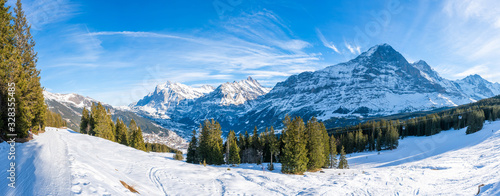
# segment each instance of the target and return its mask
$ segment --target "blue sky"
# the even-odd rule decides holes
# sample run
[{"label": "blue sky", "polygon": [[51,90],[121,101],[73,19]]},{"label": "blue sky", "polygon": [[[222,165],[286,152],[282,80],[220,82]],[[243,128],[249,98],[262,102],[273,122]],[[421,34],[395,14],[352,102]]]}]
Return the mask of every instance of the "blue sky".
[{"label": "blue sky", "polygon": [[217,85],[221,83],[241,80],[251,76],[264,85],[269,87],[293,74],[321,69],[327,66],[347,61],[376,44],[387,43],[403,54],[410,62],[422,59],[426,61],[445,78],[457,79],[476,73],[491,81],[500,82],[500,9],[500,2],[495,0],[431,1],[405,1],[399,0],[377,1],[299,1],[199,0],[117,1],[23,0],[24,9],[32,26],[32,33],[37,43],[38,66],[41,70],[42,84],[47,90],[57,93],[78,93],[114,105],[127,105],[143,97],[157,85],[168,80],[195,86],[206,84]]}]

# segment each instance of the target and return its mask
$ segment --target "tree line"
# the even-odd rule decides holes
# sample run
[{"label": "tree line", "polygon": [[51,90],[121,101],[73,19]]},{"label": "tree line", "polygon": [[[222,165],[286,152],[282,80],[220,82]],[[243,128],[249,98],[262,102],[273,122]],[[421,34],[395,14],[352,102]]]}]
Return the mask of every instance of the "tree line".
[{"label": "tree line", "polygon": [[80,124],[80,133],[99,137],[141,150],[145,151],[160,152],[178,152],[178,150],[171,148],[164,144],[152,143],[145,143],[142,134],[141,126],[140,128],[132,118],[128,127],[119,117],[116,121],[116,123],[112,121],[111,110],[107,109],[99,102],[98,104],[92,103],[90,111],[85,108],[83,109]]},{"label": "tree line", "polygon": [[448,130],[453,129],[457,130],[467,127],[466,134],[470,134],[478,131],[482,129],[485,120],[494,121],[500,118],[500,96],[481,100],[475,103],[467,104],[443,111],[419,117],[412,118],[404,120],[384,120],[364,122],[357,125],[333,130],[330,131],[330,134],[334,135],[345,147],[347,153],[367,151],[378,151],[386,149],[395,149],[398,145],[398,139],[410,136],[429,136],[439,133],[444,130]]},{"label": "tree line", "polygon": [[[224,164],[234,165],[242,163],[254,163],[261,164],[268,161],[268,170],[274,170],[274,163],[279,161],[282,165],[281,172],[293,174],[301,174],[306,171],[316,171],[322,168],[348,168],[348,164],[345,155],[344,147],[335,138],[328,135],[323,123],[319,122],[314,117],[305,124],[301,117],[296,117],[292,120],[290,116],[286,116],[284,122],[284,127],[281,134],[275,134],[273,127],[267,128],[259,134],[257,128],[255,128],[251,137],[247,131],[237,137],[235,133],[232,129],[228,134],[225,142],[223,141],[221,127],[217,121],[211,120],[205,120],[201,126],[199,134],[194,129],[188,149],[186,162],[193,163],[213,164],[217,165]],[[340,152],[340,160],[337,162],[338,152]]]},{"label": "tree line", "polygon": [[[46,111],[46,123],[45,121],[46,126],[53,127],[65,127],[67,126],[67,122],[64,120],[60,114],[53,112],[48,109]],[[37,133],[37,129],[35,129],[34,128],[33,133]]]},{"label": "tree line", "polygon": [[[246,131],[238,136],[231,130],[223,142],[221,127],[219,123],[213,120],[205,120],[198,133],[194,129],[186,158],[188,163],[225,164],[256,163],[268,162],[268,170],[274,169],[273,162],[282,162],[281,172],[299,174],[308,171],[315,171],[321,168],[349,168],[345,157],[345,153],[388,150],[398,148],[399,139],[409,136],[428,136],[436,134],[443,130],[467,128],[466,134],[470,134],[482,129],[483,124],[485,120],[493,121],[500,118],[500,96],[488,99],[481,100],[477,102],[460,106],[440,112],[404,120],[384,120],[364,122],[354,126],[345,127],[327,132],[322,122],[318,122],[314,117],[305,123],[299,116],[292,119],[287,115],[283,121],[284,125],[281,134],[276,134],[272,126],[259,134],[256,127],[251,135]],[[337,152],[340,152],[340,157],[337,162]]]},{"label": "tree line", "polygon": [[[35,132],[45,129],[46,123],[46,115],[47,107],[44,102],[43,93],[43,89],[40,83],[40,70],[36,68],[37,62],[37,54],[34,50],[35,42],[30,32],[30,28],[20,0],[17,1],[16,5],[10,13],[10,6],[6,6],[6,0],[0,0],[0,101],[0,130],[4,130],[1,136],[3,139],[7,139],[6,133],[17,134],[16,138],[27,138],[29,129]],[[12,127],[13,132],[10,131]]]}]

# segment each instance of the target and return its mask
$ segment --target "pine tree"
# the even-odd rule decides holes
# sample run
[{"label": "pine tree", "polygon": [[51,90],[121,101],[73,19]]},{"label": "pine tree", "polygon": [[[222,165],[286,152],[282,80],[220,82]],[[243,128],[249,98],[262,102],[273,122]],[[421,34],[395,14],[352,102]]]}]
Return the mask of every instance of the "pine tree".
[{"label": "pine tree", "polygon": [[44,104],[43,89],[40,83],[40,70],[36,69],[37,58],[37,54],[34,50],[35,42],[30,32],[30,26],[22,9],[22,5],[20,0],[18,0],[14,9],[14,12],[16,16],[14,20],[14,29],[16,53],[18,68],[18,82],[16,90],[20,90],[19,102],[22,102],[19,107],[24,107],[18,112],[22,112],[22,118],[21,119],[30,130],[36,130],[44,128],[45,120],[46,105]]},{"label": "pine tree", "polygon": [[226,147],[228,150],[228,159],[227,164],[236,165],[236,164],[240,164],[240,159],[239,152],[240,150],[237,144],[236,139],[235,132],[231,130],[227,138],[227,143]]},{"label": "pine tree", "polygon": [[211,121],[205,119],[202,129],[200,137],[200,142],[199,149],[199,154],[200,160],[204,160],[208,164],[224,164],[223,149],[223,145],[221,135],[221,129],[220,124],[212,119]]},{"label": "pine tree", "polygon": [[386,133],[386,140],[388,148],[391,149],[397,148],[398,144],[399,135],[397,130],[396,127],[395,127],[391,125],[391,126],[388,127],[388,131]]},{"label": "pine tree", "polygon": [[136,149],[145,151],[147,150],[145,146],[143,137],[142,136],[142,131],[140,127],[139,128],[133,118],[131,121],[129,125],[129,139],[128,143],[130,147],[136,148]]},{"label": "pine tree", "polygon": [[96,110],[97,117],[93,119],[95,119],[95,126],[94,131],[96,136],[113,141],[115,141],[115,137],[113,128],[114,128],[111,118],[111,114],[108,114],[108,113],[102,104],[99,102],[96,108],[97,112]]},{"label": "pine tree", "polygon": [[281,160],[282,164],[282,173],[301,174],[306,171],[308,162],[306,145],[307,143],[307,139],[305,136],[305,128],[303,120],[299,117],[296,117],[292,122],[287,114],[285,118],[282,138],[283,138],[282,156]]},{"label": "pine tree", "polygon": [[377,129],[376,127],[376,149],[377,151],[381,151],[382,149],[382,132],[379,126]]},{"label": "pine tree", "polygon": [[353,152],[354,152],[355,144],[355,138],[353,132],[348,132],[347,135],[345,144],[346,146],[346,151],[350,153]]},{"label": "pine tree", "polygon": [[142,131],[140,127],[138,127],[136,131],[135,130],[132,136],[133,138],[133,146],[130,146],[135,148],[137,148],[135,149],[146,151],[146,150],[143,137],[142,135]]},{"label": "pine tree", "polygon": [[116,142],[117,142],[124,145],[128,145],[127,134],[127,128],[124,122],[119,118],[118,118],[115,126],[116,130]]},{"label": "pine tree", "polygon": [[80,133],[84,134],[88,134],[89,122],[90,124],[89,120],[90,120],[89,112],[84,106],[82,113],[82,115],[80,125]]},{"label": "pine tree", "polygon": [[275,132],[273,127],[271,127],[270,130],[268,138],[269,147],[270,155],[270,163],[268,167],[268,170],[273,171],[274,169],[273,158],[279,154],[279,143],[274,132]]},{"label": "pine tree", "polygon": [[328,168],[330,165],[330,138],[323,123],[319,123],[320,129],[321,134],[322,132],[322,142],[324,150],[323,151],[324,161],[323,168]]},{"label": "pine tree", "polygon": [[306,129],[306,133],[307,143],[306,147],[308,152],[307,153],[308,160],[307,169],[311,171],[313,171],[322,167],[325,163],[324,149],[323,142],[324,144],[323,138],[323,134],[320,129],[320,126],[315,117],[311,117],[313,118],[307,122]]},{"label": "pine tree", "polygon": [[339,164],[338,168],[341,169],[349,169],[348,163],[346,158],[346,154],[344,150],[344,148],[342,145],[341,149],[341,153],[339,154],[341,154],[339,162]]},{"label": "pine tree", "polygon": [[192,135],[192,137],[188,147],[187,153],[186,162],[191,163],[198,163],[199,161],[197,155],[197,148],[198,142],[196,136],[196,130],[193,130]]},{"label": "pine tree", "polygon": [[239,135],[238,141],[238,145],[240,149],[240,154],[241,162],[246,163],[246,159],[244,157],[245,154],[244,153],[246,149],[246,140],[241,132]]},{"label": "pine tree", "polygon": [[[0,0],[0,130],[10,130],[2,133],[17,134],[16,138],[24,138],[28,136],[28,131],[32,126],[33,120],[44,120],[34,118],[33,104],[30,108],[31,99],[33,94],[28,95],[30,88],[30,77],[25,71],[23,65],[23,58],[27,55],[21,55],[24,48],[19,47],[20,43],[25,40],[20,40],[19,27],[19,21],[25,16],[21,15],[15,18],[9,13],[10,6],[5,6],[5,0]],[[10,121],[9,117],[15,117],[15,122]],[[9,126],[8,123],[15,123],[15,127]],[[19,12],[21,9],[17,7],[13,10]],[[38,118],[45,118],[44,114]],[[6,134],[1,136],[5,138]]]},{"label": "pine tree", "polygon": [[329,158],[330,160],[329,165],[330,163],[329,168],[333,168],[337,166],[337,149],[336,140],[334,136],[332,135],[329,140],[330,145]]},{"label": "pine tree", "polygon": [[257,127],[255,126],[252,137],[252,148],[254,149],[252,152],[252,158],[253,162],[255,162],[259,164],[261,163],[263,151],[263,146],[262,146],[259,138],[259,134],[257,132]]},{"label": "pine tree", "polygon": [[128,146],[134,147],[132,146],[136,145],[132,142],[134,142],[133,137],[134,132],[138,129],[137,125],[134,119],[131,119],[131,120],[128,127],[127,134]]},{"label": "pine tree", "polygon": [[220,124],[212,119],[210,128],[211,142],[213,142],[211,146],[211,164],[214,164],[219,165],[224,163],[223,152],[223,146],[222,133]]},{"label": "pine tree", "polygon": [[10,7],[5,5],[6,1],[4,0],[0,0],[0,130],[9,130],[7,125],[8,113],[8,90],[11,86],[8,83],[14,83],[14,77],[16,76],[14,62],[14,37],[13,26],[11,22],[14,19],[9,11]]}]

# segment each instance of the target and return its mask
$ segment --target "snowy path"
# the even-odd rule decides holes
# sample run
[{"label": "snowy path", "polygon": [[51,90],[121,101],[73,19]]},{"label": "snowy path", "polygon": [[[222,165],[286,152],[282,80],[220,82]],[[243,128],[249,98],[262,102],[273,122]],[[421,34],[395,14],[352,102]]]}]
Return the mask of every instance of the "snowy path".
[{"label": "snowy path", "polygon": [[[172,153],[147,153],[99,138],[80,134],[68,130],[48,128],[47,131],[28,143],[18,145],[20,170],[18,178],[18,186],[16,195],[134,195],[119,182],[123,181],[132,186],[142,195],[236,195],[240,194],[255,195],[474,195],[478,190],[478,185],[485,184],[481,189],[482,195],[500,195],[500,122],[486,123],[483,130],[471,135],[465,135],[465,130],[451,130],[429,137],[410,137],[400,140],[400,147],[392,151],[357,153],[348,156],[351,169],[346,170],[328,169],[323,173],[307,173],[303,176],[279,174],[280,164],[274,172],[262,171],[261,166],[250,164],[243,164],[229,170],[223,166],[205,166],[172,160]],[[7,144],[3,143],[0,147],[1,152],[0,163],[7,169]],[[0,195],[14,195],[7,186],[1,186]],[[3,176],[8,174],[2,169]],[[8,182],[2,178],[2,182]]]},{"label": "snowy path", "polygon": [[[16,184],[17,188],[14,190],[7,186],[7,180],[2,177],[2,185],[0,189],[0,193],[6,193],[1,195],[70,195],[70,183],[71,177],[68,158],[67,157],[67,146],[61,135],[56,131],[48,131],[30,142],[22,144],[16,143],[16,150],[17,177]],[[8,168],[7,165],[11,162],[7,160],[8,145],[3,143],[0,147],[2,153],[0,160],[2,171],[2,176],[6,176],[9,174],[2,168]]]}]

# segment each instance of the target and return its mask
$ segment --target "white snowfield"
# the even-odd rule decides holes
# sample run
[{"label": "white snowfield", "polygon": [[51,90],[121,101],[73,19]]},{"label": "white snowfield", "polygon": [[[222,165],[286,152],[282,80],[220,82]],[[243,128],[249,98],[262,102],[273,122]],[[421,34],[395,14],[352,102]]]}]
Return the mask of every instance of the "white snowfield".
[{"label": "white snowfield", "polygon": [[260,165],[243,164],[238,167],[216,166],[205,166],[173,160],[171,153],[147,153],[103,139],[73,132],[69,130],[50,128],[30,142],[16,145],[17,172],[16,189],[8,187],[7,172],[9,161],[7,160],[8,146],[5,142],[0,144],[1,182],[0,195],[138,195],[131,192],[121,184],[120,180],[135,188],[142,195],[303,195],[475,195],[482,184],[480,195],[500,195],[500,122],[486,123],[483,130],[470,135],[465,135],[465,129],[445,131],[430,137],[408,137],[401,140],[398,149],[390,151],[359,153],[348,155],[351,169],[342,170],[336,169],[325,169],[323,174],[319,172],[302,175],[287,175],[279,173],[280,166],[273,172],[263,171]]}]

